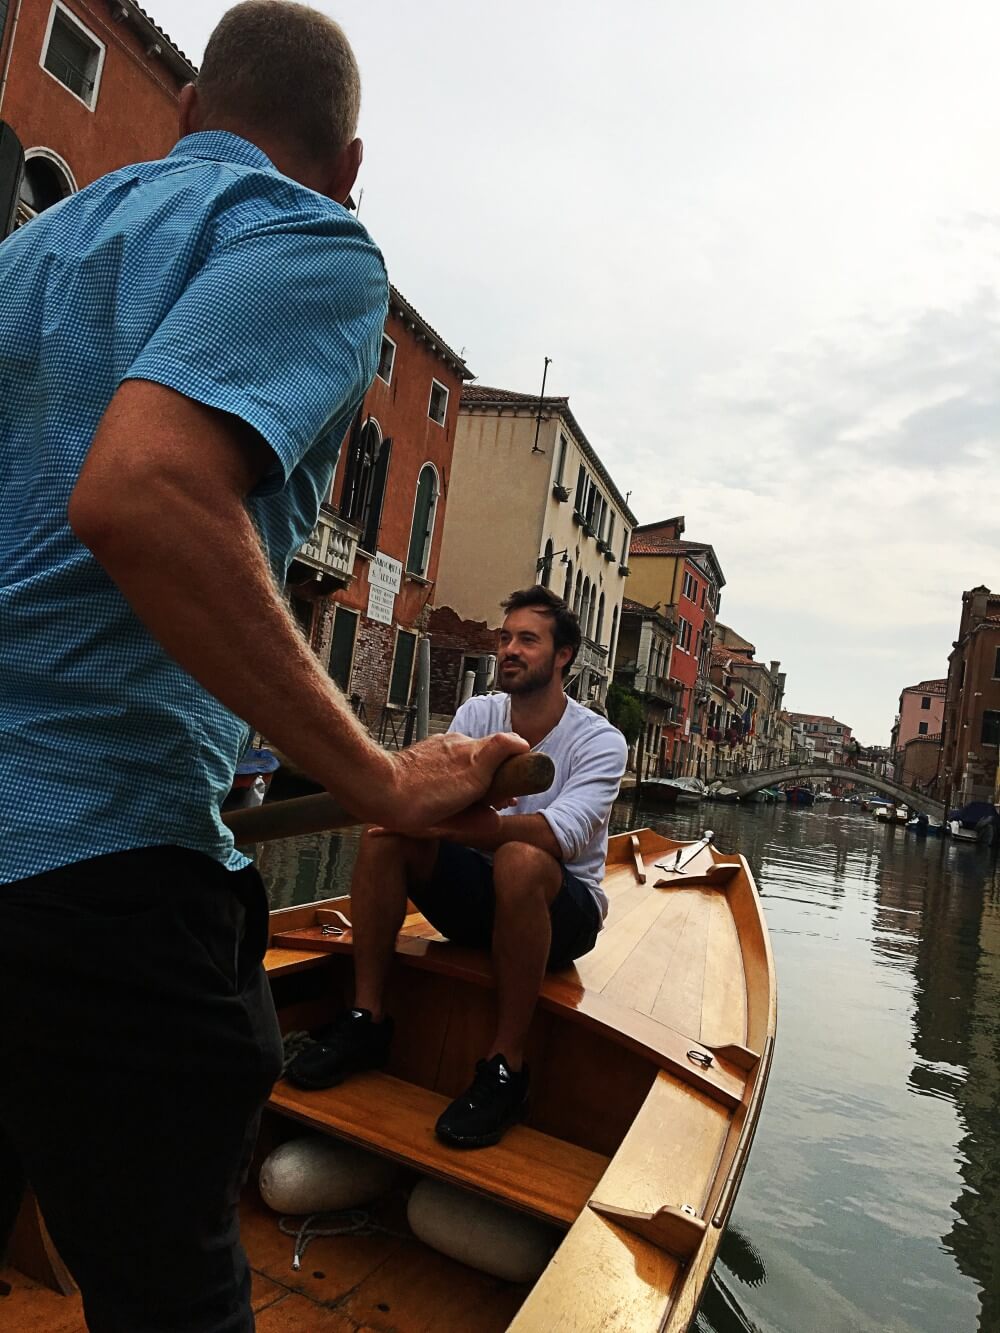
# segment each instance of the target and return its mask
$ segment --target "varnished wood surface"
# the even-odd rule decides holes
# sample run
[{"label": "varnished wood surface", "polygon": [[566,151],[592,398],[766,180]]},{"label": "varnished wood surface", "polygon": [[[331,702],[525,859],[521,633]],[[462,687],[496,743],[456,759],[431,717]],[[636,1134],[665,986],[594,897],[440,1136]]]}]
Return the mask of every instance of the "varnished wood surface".
[{"label": "varnished wood surface", "polygon": [[605,1157],[523,1126],[515,1126],[497,1146],[469,1152],[444,1145],[434,1135],[434,1124],[450,1099],[377,1071],[354,1077],[339,1087],[319,1092],[302,1091],[283,1081],[275,1087],[268,1106],[315,1129],[319,1129],[547,1220],[567,1227],[579,1215],[608,1164]]},{"label": "varnished wood surface", "polygon": [[[547,978],[529,1043],[536,1128],[515,1128],[498,1148],[463,1155],[436,1143],[432,1125],[443,1104],[467,1081],[492,1019],[492,975],[486,955],[444,944],[423,919],[411,915],[399,940],[391,990],[398,1029],[390,1075],[361,1076],[337,1090],[340,1109],[317,1118],[315,1106],[291,1106],[296,1091],[278,1086],[274,1124],[290,1116],[527,1210],[572,1225],[557,1254],[516,1315],[524,1293],[461,1268],[408,1238],[349,1238],[313,1243],[301,1273],[289,1278],[291,1244],[258,1209],[244,1228],[255,1276],[258,1328],[268,1333],[406,1329],[501,1329],[509,1325],[520,1333],[551,1329],[675,1333],[688,1328],[713,1263],[749,1149],[773,1044],[776,1011],[773,962],[757,895],[743,858],[712,853],[661,888],[656,865],[677,845],[644,830],[632,836],[611,840],[605,886],[612,906],[597,947],[574,968]],[[287,937],[316,920],[316,903],[271,914],[276,939],[266,961],[288,1026],[309,1025],[351,993],[351,936],[290,949]],[[688,1261],[585,1206],[590,1196],[627,1216],[691,1208],[698,1226],[679,1229],[696,1248]],[[38,1292],[16,1312],[25,1333],[77,1333],[73,1299]],[[707,1071],[689,1062],[688,1051],[713,1055]],[[598,1121],[604,1135],[598,1153],[586,1147]],[[0,1326],[17,1307],[0,1301]],[[395,1104],[380,1079],[402,1088]],[[334,904],[350,916],[349,899]]]}]

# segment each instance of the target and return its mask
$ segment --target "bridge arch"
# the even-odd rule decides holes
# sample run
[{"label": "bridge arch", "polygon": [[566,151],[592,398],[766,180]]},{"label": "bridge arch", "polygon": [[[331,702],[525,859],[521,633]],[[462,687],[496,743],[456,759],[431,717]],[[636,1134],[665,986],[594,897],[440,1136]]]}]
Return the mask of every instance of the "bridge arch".
[{"label": "bridge arch", "polygon": [[898,802],[939,821],[944,819],[943,803],[892,780],[876,776],[862,769],[821,762],[812,764],[800,763],[774,769],[726,777],[723,782],[741,795],[747,795],[762,788],[791,782],[810,781],[820,778],[838,778],[883,793]]}]

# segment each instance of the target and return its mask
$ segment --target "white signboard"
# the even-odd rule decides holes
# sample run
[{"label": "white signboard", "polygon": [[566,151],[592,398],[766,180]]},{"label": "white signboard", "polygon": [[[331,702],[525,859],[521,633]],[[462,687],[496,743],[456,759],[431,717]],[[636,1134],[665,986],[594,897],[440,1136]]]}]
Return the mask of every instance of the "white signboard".
[{"label": "white signboard", "polygon": [[368,576],[369,585],[383,589],[394,594],[400,591],[403,567],[402,562],[381,553],[376,553],[369,565]]},{"label": "white signboard", "polygon": [[392,625],[395,594],[382,587],[376,585],[370,587],[367,614],[369,619],[390,625]]}]

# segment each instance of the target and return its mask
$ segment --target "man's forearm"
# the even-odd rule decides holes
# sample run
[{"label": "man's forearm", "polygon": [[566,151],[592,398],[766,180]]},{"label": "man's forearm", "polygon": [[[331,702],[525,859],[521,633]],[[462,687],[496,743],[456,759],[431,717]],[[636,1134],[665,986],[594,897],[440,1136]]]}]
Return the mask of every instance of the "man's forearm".
[{"label": "man's forearm", "polygon": [[306,771],[313,774],[353,812],[363,814],[365,788],[392,781],[392,761],[361,729],[345,699],[309,649],[279,594],[245,507],[233,496],[171,497],[172,502],[159,507],[151,494],[148,514],[135,516],[97,545],[95,554],[144,624],[174,660],[233,712],[262,732]]},{"label": "man's forearm", "polygon": [[495,827],[480,840],[472,844],[483,851],[495,851],[505,843],[514,842],[525,843],[542,849],[561,862],[564,856],[549,824],[542,814],[516,815],[517,814],[498,816]]}]

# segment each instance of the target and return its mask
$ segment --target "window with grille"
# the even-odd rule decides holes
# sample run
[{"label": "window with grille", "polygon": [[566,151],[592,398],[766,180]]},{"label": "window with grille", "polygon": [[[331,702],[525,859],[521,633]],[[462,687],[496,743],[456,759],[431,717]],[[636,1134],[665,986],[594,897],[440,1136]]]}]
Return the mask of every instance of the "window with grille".
[{"label": "window with grille", "polygon": [[448,389],[437,381],[432,380],[428,409],[428,415],[437,425],[445,426],[449,395]]},{"label": "window with grille", "polygon": [[387,384],[391,382],[397,345],[387,336],[383,334],[377,372],[377,376]]},{"label": "window with grille", "polygon": [[51,12],[49,27],[41,64],[47,71],[92,110],[96,104],[105,51],[105,46],[89,33],[71,12],[56,2]]}]

